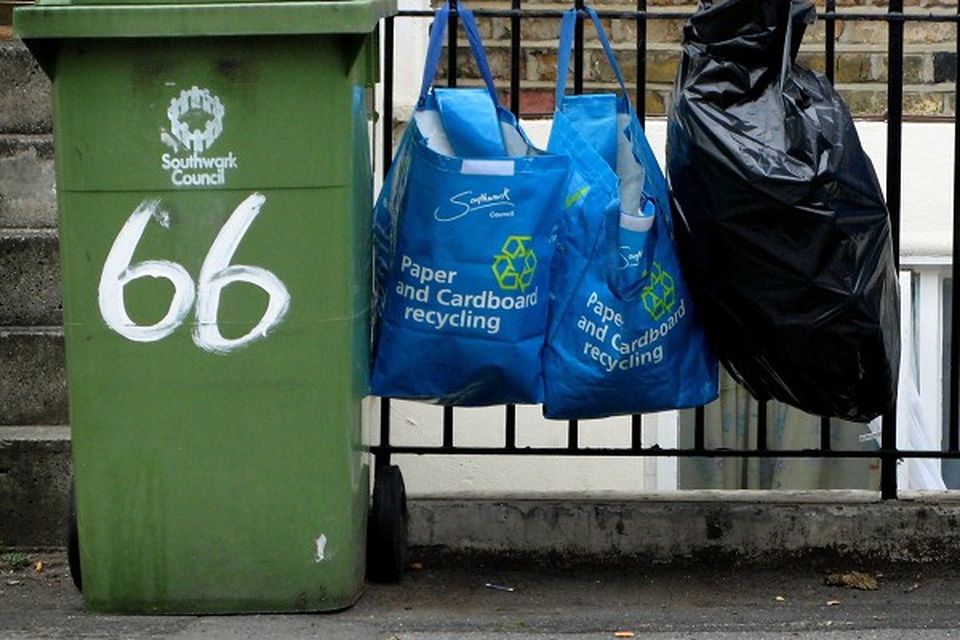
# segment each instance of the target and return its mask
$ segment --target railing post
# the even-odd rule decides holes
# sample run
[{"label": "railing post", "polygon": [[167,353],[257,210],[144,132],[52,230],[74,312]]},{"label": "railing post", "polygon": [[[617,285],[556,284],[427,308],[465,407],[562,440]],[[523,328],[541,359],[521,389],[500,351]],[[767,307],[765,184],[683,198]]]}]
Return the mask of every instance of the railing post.
[{"label": "railing post", "polygon": [[[903,94],[903,60],[904,24],[902,20],[903,0],[890,0],[888,14],[888,51],[887,142],[886,198],[890,215],[891,232],[895,265],[899,271],[901,192]],[[886,500],[897,498],[897,424],[896,407],[883,415],[881,438],[881,497]]]},{"label": "railing post", "polygon": [[448,87],[457,87],[458,39],[458,27],[457,0],[449,0],[451,11],[448,21],[447,36],[447,75]]},{"label": "railing post", "polygon": [[581,13],[584,8],[584,0],[575,0],[575,7],[578,11],[575,27],[574,42],[574,94],[578,95],[583,93],[584,59],[584,41],[583,18]]},{"label": "railing post", "polygon": [[375,468],[381,468],[389,466],[391,461],[390,428],[390,404],[391,402],[389,398],[382,398],[380,402],[380,439],[379,444],[375,458]]},{"label": "railing post", "polygon": [[[384,20],[383,103],[383,113],[381,117],[382,133],[382,149],[383,171],[385,177],[392,163],[393,155],[394,64],[395,54],[394,50],[395,40],[395,17],[389,17]],[[375,455],[374,464],[375,468],[386,467],[390,465],[391,458],[390,445],[390,399],[382,398],[380,402],[380,438],[378,451]]]},{"label": "railing post", "polygon": [[[511,29],[510,62],[510,109],[514,115],[518,118],[520,117],[520,80],[521,36],[521,23],[519,13],[515,13],[510,17]],[[514,11],[519,12],[521,8],[521,0],[512,0],[511,7]]]},{"label": "railing post", "polygon": [[[960,394],[958,394],[958,378],[960,378],[960,331],[956,331],[960,323],[960,293],[957,288],[960,284],[960,261],[957,257],[960,246],[960,119],[957,114],[960,109],[960,65],[955,66],[954,134],[953,212],[953,232],[951,270],[952,285],[951,294],[951,326],[945,329],[950,337],[948,393],[944,400],[949,403],[948,450],[952,452],[960,451]],[[957,22],[956,55],[960,61],[960,22]],[[960,3],[956,14],[960,17]]]},{"label": "railing post", "polygon": [[[836,20],[832,15],[825,19],[825,68],[826,76],[832,85],[835,80],[835,67],[836,27]],[[825,10],[829,13],[836,12],[836,0],[826,0]]]},{"label": "railing post", "polygon": [[643,14],[638,16],[636,23],[636,56],[637,60],[636,73],[635,109],[641,126],[645,127],[646,107],[645,97],[646,93],[646,51],[647,23],[646,18],[647,0],[637,0],[637,11]]}]

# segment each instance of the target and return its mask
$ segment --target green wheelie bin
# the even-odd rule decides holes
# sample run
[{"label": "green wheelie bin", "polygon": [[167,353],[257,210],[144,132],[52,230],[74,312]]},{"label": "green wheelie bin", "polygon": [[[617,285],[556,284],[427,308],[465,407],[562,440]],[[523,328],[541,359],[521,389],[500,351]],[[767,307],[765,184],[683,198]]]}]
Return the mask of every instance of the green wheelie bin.
[{"label": "green wheelie bin", "polygon": [[395,0],[357,0],[193,3],[44,0],[15,12],[15,29],[53,80],[57,186],[76,513],[83,595],[90,609],[109,612],[214,613],[336,610],[353,604],[363,591],[370,476],[361,438],[361,401],[367,393],[371,183],[367,95],[378,74],[378,19],[395,11]]}]

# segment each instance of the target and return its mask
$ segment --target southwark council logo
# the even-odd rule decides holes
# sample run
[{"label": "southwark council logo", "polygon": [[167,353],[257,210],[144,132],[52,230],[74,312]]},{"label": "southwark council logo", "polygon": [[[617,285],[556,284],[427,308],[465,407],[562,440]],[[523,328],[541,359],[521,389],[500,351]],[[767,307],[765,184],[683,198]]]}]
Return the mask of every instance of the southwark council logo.
[{"label": "southwark council logo", "polygon": [[161,155],[161,166],[170,176],[172,184],[176,186],[225,186],[228,171],[238,167],[236,155],[231,151],[225,155],[215,156],[208,153],[222,133],[224,126],[225,107],[219,98],[207,89],[194,86],[181,92],[170,101],[167,111],[170,129],[161,129],[161,142],[173,151]]}]

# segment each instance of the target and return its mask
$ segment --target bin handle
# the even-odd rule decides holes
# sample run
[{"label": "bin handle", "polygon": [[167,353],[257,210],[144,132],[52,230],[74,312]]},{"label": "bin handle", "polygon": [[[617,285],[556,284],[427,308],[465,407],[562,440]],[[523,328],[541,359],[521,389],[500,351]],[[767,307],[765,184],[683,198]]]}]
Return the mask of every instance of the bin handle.
[{"label": "bin handle", "polygon": [[[431,30],[418,104],[422,108],[437,72],[443,41],[450,13],[450,2],[446,2],[437,12]],[[485,84],[495,104],[499,104],[498,98],[493,78],[472,10],[458,4],[458,12],[465,30],[471,50]]]}]

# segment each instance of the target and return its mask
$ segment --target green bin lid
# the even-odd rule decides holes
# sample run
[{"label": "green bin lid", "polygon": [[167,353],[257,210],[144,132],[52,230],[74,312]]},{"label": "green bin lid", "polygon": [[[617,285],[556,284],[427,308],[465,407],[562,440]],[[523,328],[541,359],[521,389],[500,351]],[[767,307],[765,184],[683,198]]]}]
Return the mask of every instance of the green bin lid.
[{"label": "green bin lid", "polygon": [[127,0],[40,0],[36,5],[17,8],[14,12],[14,33],[22,39],[70,38],[183,37],[351,33],[370,33],[381,18],[395,14],[398,0],[294,0],[262,2],[254,0],[223,0],[213,3],[200,0],[148,0],[134,4]]}]

